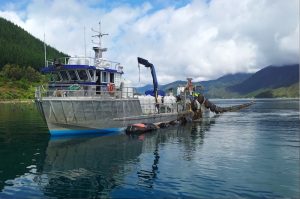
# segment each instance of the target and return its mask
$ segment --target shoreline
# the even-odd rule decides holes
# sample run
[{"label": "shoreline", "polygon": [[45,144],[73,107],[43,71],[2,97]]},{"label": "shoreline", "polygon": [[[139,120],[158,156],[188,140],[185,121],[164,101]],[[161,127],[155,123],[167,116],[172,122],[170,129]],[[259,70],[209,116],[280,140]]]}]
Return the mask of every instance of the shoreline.
[{"label": "shoreline", "polygon": [[0,104],[8,104],[13,103],[11,104],[18,103],[34,103],[34,100],[32,99],[21,99],[7,100],[0,99]]}]

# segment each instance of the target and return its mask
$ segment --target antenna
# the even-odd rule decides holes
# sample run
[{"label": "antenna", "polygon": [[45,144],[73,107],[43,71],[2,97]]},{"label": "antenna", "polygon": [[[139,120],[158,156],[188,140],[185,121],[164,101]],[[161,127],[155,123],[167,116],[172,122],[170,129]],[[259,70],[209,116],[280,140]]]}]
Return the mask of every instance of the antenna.
[{"label": "antenna", "polygon": [[86,59],[86,29],[84,25],[84,45],[85,57]]},{"label": "antenna", "polygon": [[46,54],[46,49],[45,36],[45,31],[44,34],[44,55],[45,67],[47,67],[47,63]]},{"label": "antenna", "polygon": [[92,43],[96,44],[98,46],[93,47],[93,49],[95,52],[95,59],[102,58],[102,52],[108,51],[107,50],[107,48],[102,48],[102,45],[101,40],[103,36],[108,35],[107,33],[102,33],[101,30],[101,20],[99,23],[99,31],[95,30],[92,28],[91,30],[97,34],[92,36],[92,37],[96,37],[98,38],[98,42],[96,42],[92,40]]},{"label": "antenna", "polygon": [[99,46],[101,49],[102,45],[101,40],[103,36],[110,35],[106,33],[102,33],[101,30],[101,20],[99,23],[99,31],[95,30],[92,28],[91,30],[96,33],[98,34],[91,36],[94,37],[98,37],[99,41],[98,42],[94,42],[93,40],[91,41],[95,44],[98,44],[98,48]]}]

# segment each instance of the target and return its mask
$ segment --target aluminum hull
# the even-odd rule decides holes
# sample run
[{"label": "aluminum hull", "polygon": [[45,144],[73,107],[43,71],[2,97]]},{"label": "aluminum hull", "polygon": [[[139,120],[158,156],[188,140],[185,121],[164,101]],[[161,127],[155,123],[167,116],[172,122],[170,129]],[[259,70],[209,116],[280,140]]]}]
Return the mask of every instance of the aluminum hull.
[{"label": "aluminum hull", "polygon": [[174,106],[163,113],[153,113],[145,114],[141,107],[140,101],[136,98],[122,99],[99,99],[84,97],[86,98],[53,98],[49,97],[41,100],[36,100],[36,104],[40,112],[44,118],[48,126],[51,135],[67,135],[76,134],[99,133],[108,133],[124,131],[128,124],[139,123],[152,123],[167,122],[177,120],[178,114],[178,107],[174,107]]}]

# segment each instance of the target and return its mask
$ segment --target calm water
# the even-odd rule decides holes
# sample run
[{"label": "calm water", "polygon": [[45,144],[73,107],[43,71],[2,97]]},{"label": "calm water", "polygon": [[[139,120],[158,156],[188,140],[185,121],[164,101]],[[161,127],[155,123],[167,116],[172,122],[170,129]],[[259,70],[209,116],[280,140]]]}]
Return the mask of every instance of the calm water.
[{"label": "calm water", "polygon": [[[160,130],[156,132],[138,136],[127,136],[123,134],[108,136],[97,136],[66,138],[51,138],[44,123],[37,112],[33,104],[0,104],[0,198],[91,198],[110,197],[114,198],[135,197],[160,197],[219,198],[300,198],[300,139],[299,104],[298,100],[259,100],[251,108],[239,112],[229,113],[197,123]],[[215,102],[220,105],[236,104],[246,102],[242,100],[220,100]]]}]

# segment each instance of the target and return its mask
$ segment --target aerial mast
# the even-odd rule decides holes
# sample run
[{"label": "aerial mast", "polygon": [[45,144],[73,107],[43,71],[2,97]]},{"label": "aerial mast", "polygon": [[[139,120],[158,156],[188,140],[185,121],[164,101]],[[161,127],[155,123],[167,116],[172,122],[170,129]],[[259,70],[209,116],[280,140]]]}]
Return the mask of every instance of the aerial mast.
[{"label": "aerial mast", "polygon": [[98,39],[98,43],[96,40],[96,42],[92,40],[93,43],[97,45],[93,47],[93,49],[95,52],[95,60],[100,59],[98,58],[102,58],[102,53],[108,50],[106,49],[108,48],[102,48],[102,44],[101,41],[103,36],[108,35],[107,33],[102,33],[101,30],[101,20],[99,23],[99,29],[98,31],[93,29],[92,27],[92,31],[96,33],[96,34],[91,37],[97,37]]},{"label": "aerial mast", "polygon": [[47,67],[47,61],[46,48],[45,35],[45,31],[44,33],[44,55],[45,67]]},{"label": "aerial mast", "polygon": [[85,57],[86,58],[87,57],[86,54],[86,29],[84,25],[84,49],[85,53],[84,51]]}]

